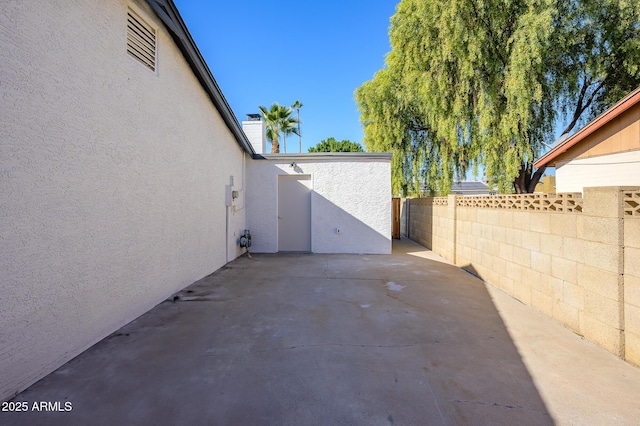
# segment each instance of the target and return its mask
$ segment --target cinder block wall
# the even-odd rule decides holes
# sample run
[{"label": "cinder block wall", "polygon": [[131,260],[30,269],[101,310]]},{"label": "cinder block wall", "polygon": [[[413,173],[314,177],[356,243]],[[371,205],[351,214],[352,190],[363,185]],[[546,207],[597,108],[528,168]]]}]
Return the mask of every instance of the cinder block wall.
[{"label": "cinder block wall", "polygon": [[456,213],[455,204],[455,196],[447,197],[411,199],[408,209],[402,209],[408,217],[409,228],[407,235],[412,239],[427,247],[431,248],[436,253],[448,259],[453,259],[455,255],[455,217]]},{"label": "cinder block wall", "polygon": [[406,221],[408,224],[408,234],[409,238],[435,251],[437,246],[433,244],[433,219],[440,216],[433,213],[433,198],[420,198],[418,199],[408,199],[408,207],[403,209],[406,213],[407,217]]},{"label": "cinder block wall", "polygon": [[624,233],[624,289],[624,298],[625,352],[627,361],[640,366],[640,194],[636,192],[624,192],[624,204],[623,219]]},{"label": "cinder block wall", "polygon": [[583,200],[575,194],[543,194],[512,196],[463,197],[409,199],[402,208],[407,212],[410,237],[528,305],[532,306],[612,353],[640,366],[640,207],[640,188],[618,187],[599,188],[586,188]]}]

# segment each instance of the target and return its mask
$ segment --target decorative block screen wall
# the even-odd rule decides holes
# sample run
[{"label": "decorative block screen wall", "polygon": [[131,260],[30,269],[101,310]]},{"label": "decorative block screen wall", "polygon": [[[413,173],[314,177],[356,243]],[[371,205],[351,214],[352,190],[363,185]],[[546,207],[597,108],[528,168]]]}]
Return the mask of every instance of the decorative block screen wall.
[{"label": "decorative block screen wall", "polygon": [[614,354],[640,366],[640,187],[585,188],[584,198],[580,193],[471,196],[452,195],[444,197],[405,200],[402,211],[405,215],[403,233],[459,266],[468,270],[523,302],[541,311]]},{"label": "decorative block screen wall", "polygon": [[624,192],[624,200],[623,198],[624,206],[624,212],[625,216],[640,216],[640,192]]},{"label": "decorative block screen wall", "polygon": [[509,195],[483,196],[467,196],[457,198],[456,205],[460,207],[470,207],[538,211],[566,212],[570,213],[577,212],[582,212],[582,206],[583,202],[581,193],[562,193],[560,194],[531,194]]}]

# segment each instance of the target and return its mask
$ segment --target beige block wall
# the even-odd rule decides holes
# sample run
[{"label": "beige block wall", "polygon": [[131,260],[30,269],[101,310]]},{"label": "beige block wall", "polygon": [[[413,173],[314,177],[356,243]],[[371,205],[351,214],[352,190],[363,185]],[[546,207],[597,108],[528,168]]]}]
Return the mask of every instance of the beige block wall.
[{"label": "beige block wall", "polygon": [[623,214],[623,192],[636,188],[605,187],[585,189],[583,212],[563,212],[485,208],[462,206],[453,198],[448,198],[448,206],[436,205],[429,199],[411,201],[411,237],[457,265],[468,270],[490,283],[502,289],[524,303],[532,306],[612,353],[640,366],[640,215]]},{"label": "beige block wall", "polygon": [[625,345],[625,349],[626,359],[633,364],[640,365],[640,216],[624,216],[624,301]]},{"label": "beige block wall", "polygon": [[[585,336],[615,354],[624,357],[624,323],[622,306],[623,302],[623,276],[622,251],[623,225],[621,211],[620,191],[610,188],[585,188],[584,213],[577,227],[577,237],[583,247],[584,264],[579,282],[584,288],[584,303],[583,320]],[[593,277],[598,276],[602,279],[594,282]],[[594,276],[590,276],[583,274],[587,271]]]},{"label": "beige block wall", "polygon": [[434,204],[433,199],[429,198],[421,199],[410,199],[408,203],[404,200],[402,208],[403,214],[407,219],[404,219],[410,228],[405,232],[410,238],[429,248],[435,252],[448,259],[453,258],[455,249],[455,237],[454,233],[455,219],[455,204]]}]

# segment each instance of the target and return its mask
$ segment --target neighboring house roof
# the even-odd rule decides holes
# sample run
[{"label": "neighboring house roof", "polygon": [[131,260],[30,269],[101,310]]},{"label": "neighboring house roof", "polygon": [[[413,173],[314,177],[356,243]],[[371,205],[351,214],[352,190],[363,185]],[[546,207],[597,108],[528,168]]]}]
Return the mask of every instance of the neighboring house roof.
[{"label": "neighboring house roof", "polygon": [[555,161],[560,155],[581,142],[589,136],[619,116],[632,107],[640,102],[640,86],[612,107],[605,111],[574,134],[558,144],[540,158],[534,164],[535,167],[555,166]]},{"label": "neighboring house roof", "polygon": [[[479,181],[453,181],[449,194],[454,195],[465,195],[469,196],[474,195],[493,195],[497,192],[495,189],[491,189],[485,182]],[[420,192],[425,196],[429,196],[430,191],[427,187],[423,186]],[[436,191],[436,195],[440,192]]]},{"label": "neighboring house roof", "polygon": [[223,120],[242,149],[252,155],[256,154],[240,126],[236,118],[197,47],[179,13],[177,8],[172,0],[146,0],[155,13],[162,21],[180,50],[189,64],[193,72],[219,112]]},{"label": "neighboring house roof", "polygon": [[450,192],[452,194],[465,194],[472,195],[479,194],[477,195],[489,194],[493,192],[486,183],[479,181],[461,181],[457,182],[453,182]]}]

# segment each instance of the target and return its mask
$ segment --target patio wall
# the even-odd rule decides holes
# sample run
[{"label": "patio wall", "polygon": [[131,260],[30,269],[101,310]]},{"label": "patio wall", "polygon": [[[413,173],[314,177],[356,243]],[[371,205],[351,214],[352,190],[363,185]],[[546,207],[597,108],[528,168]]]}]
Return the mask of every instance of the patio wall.
[{"label": "patio wall", "polygon": [[448,197],[403,200],[402,233],[523,302],[559,321],[580,335],[633,364],[640,365],[640,187],[602,187],[585,189],[583,198],[580,193],[468,197],[452,195]]}]

